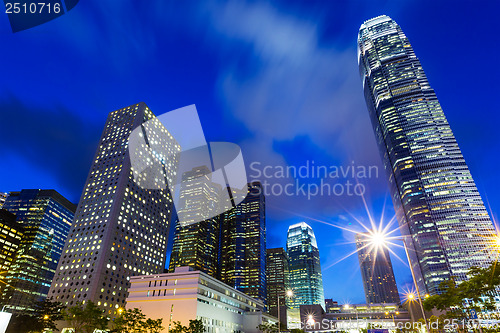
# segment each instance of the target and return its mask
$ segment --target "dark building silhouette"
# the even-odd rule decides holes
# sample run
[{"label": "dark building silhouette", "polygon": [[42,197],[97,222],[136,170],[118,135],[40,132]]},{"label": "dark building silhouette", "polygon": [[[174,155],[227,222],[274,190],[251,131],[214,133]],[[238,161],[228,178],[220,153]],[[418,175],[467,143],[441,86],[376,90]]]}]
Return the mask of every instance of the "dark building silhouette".
[{"label": "dark building silhouette", "polygon": [[286,293],[289,289],[288,278],[289,271],[288,270],[288,257],[284,248],[275,248],[267,249],[266,269],[267,287],[267,304],[269,313],[274,316],[278,317],[278,304],[280,307],[280,317],[282,322],[286,322],[286,312],[284,311],[286,308]]},{"label": "dark building silhouette", "polygon": [[188,266],[201,271],[215,278],[219,277],[219,257],[221,216],[210,217],[218,201],[217,199],[221,190],[220,185],[212,182],[210,176],[211,172],[207,166],[201,166],[184,173],[182,177],[180,192],[180,199],[182,210],[178,210],[178,215],[182,217],[183,225],[177,221],[175,230],[173,247],[170,259],[169,272],[173,273],[176,267]]},{"label": "dark building silhouette", "polygon": [[266,228],[265,199],[260,182],[248,183],[248,192],[244,191],[239,193],[233,189],[232,196],[246,196],[244,200],[234,207],[223,214],[221,238],[221,258],[220,262],[221,268],[221,281],[248,295],[264,302],[266,301]]},{"label": "dark building silhouette", "polygon": [[427,293],[434,294],[439,293],[439,283],[454,277],[458,283],[467,279],[466,273],[471,266],[486,267],[496,258],[488,238],[495,236],[495,230],[452,131],[434,91],[430,85],[425,72],[408,39],[398,24],[388,16],[380,16],[362,23],[358,37],[358,62],[366,100],[373,127],[387,174],[393,203],[400,228],[411,257],[411,262],[421,294]]},{"label": "dark building silhouette", "polygon": [[75,212],[76,206],[54,190],[26,189],[19,192],[10,192],[4,204],[3,208],[16,215],[16,222],[22,226],[24,233],[18,248],[15,259],[11,264],[5,279],[6,283],[3,294],[3,303],[10,312],[31,311],[35,302],[44,300],[47,296],[51,284],[69,232]]},{"label": "dark building silhouette", "polygon": [[355,237],[360,267],[367,304],[392,303],[400,304],[400,300],[389,252],[386,247],[381,247],[375,248],[370,245],[369,233],[358,233]]},{"label": "dark building silhouette", "polygon": [[5,298],[7,295],[9,290],[6,278],[10,268],[17,256],[17,252],[22,239],[24,230],[20,223],[16,222],[16,215],[15,215],[4,209],[0,209],[0,304],[6,304]]}]

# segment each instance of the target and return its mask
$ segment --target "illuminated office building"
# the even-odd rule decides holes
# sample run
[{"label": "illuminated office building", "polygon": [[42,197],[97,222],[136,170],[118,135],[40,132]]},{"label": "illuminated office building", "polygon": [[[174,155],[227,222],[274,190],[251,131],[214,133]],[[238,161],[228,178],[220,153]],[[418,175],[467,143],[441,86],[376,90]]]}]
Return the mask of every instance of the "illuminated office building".
[{"label": "illuminated office building", "polygon": [[257,299],[263,302],[266,300],[266,234],[265,211],[265,199],[260,182],[254,182],[248,185],[248,193],[237,193],[233,191],[232,195],[246,195],[245,199],[235,207],[224,213],[222,225],[221,240],[221,276],[221,280],[230,286],[245,293],[247,295]]},{"label": "illuminated office building", "polygon": [[[286,293],[288,289],[288,257],[285,250],[282,248],[272,248],[267,250],[266,270],[267,296],[267,304],[269,313],[274,316],[278,316],[278,303],[280,307],[280,316],[286,317],[285,308],[286,310]],[[285,318],[280,321],[285,322]]]},{"label": "illuminated office building", "polygon": [[4,203],[5,203],[6,199],[7,199],[8,195],[7,193],[0,192],[0,208],[2,208]]},{"label": "illuminated office building", "polygon": [[386,247],[381,247],[375,248],[370,245],[370,240],[367,233],[357,233],[355,238],[358,256],[363,282],[366,300],[367,304],[390,303],[400,304],[400,300],[389,252]]},{"label": "illuminated office building", "polygon": [[319,252],[315,236],[311,227],[304,222],[289,226],[287,237],[287,252],[289,260],[289,285],[293,292],[293,296],[289,301],[290,308],[297,308],[301,305],[309,305],[316,304],[321,305],[325,310],[325,303]]},{"label": "illuminated office building", "polygon": [[[16,215],[16,222],[22,226],[24,232],[15,257],[5,277],[6,284],[4,288],[3,297],[4,304],[9,312],[31,311],[34,302],[44,300],[47,296],[57,266],[77,207],[54,190],[25,189],[19,192],[11,192],[4,204],[3,208]],[[19,231],[14,234],[15,236],[19,235]]]},{"label": "illuminated office building", "polygon": [[181,209],[177,213],[180,219],[183,223],[176,222],[173,247],[170,260],[169,272],[174,272],[176,267],[188,266],[214,277],[218,276],[219,271],[218,267],[220,231],[220,216],[209,218],[216,207],[218,203],[217,199],[221,190],[220,186],[212,182],[210,169],[206,166],[201,166],[184,173],[182,177],[179,199]]},{"label": "illuminated office building", "polygon": [[6,293],[5,297],[7,297],[8,293],[6,277],[11,266],[17,255],[17,253],[23,234],[23,228],[20,223],[16,222],[16,216],[5,209],[0,209],[0,304],[5,304],[5,299],[3,294]]},{"label": "illuminated office building", "polygon": [[494,259],[486,239],[495,233],[492,223],[439,102],[408,39],[397,23],[387,16],[380,16],[362,23],[358,38],[358,60],[366,101],[389,181],[392,198],[400,228],[408,247],[420,292],[434,294],[439,293],[439,284],[453,276],[459,281],[465,280],[468,269],[472,266],[486,267]]},{"label": "illuminated office building", "polygon": [[[149,163],[154,154],[169,164],[178,162],[167,160],[180,151],[180,146],[147,106],[143,102],[111,112],[108,117],[83,190],[73,224],[60,261],[49,295],[66,306],[73,306],[84,301],[92,301],[105,310],[108,315],[114,316],[117,309],[125,305],[130,284],[129,277],[137,275],[162,273],[164,269],[167,243],[172,207],[172,197],[166,186],[161,186],[161,180],[172,181],[164,166],[156,173],[152,172],[157,178],[147,178],[147,173],[137,176],[131,166],[130,152],[128,148],[130,134],[137,129],[142,141],[136,147],[139,153],[152,151],[151,155],[145,155]],[[143,188],[142,183],[153,182],[156,189]],[[156,147],[161,147],[162,151],[157,151]]]}]

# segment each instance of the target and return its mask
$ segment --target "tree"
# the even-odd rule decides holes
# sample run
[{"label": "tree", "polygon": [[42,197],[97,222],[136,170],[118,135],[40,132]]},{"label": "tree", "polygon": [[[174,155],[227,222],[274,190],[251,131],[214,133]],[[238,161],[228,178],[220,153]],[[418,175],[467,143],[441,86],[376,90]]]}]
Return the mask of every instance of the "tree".
[{"label": "tree", "polygon": [[268,323],[264,324],[261,324],[257,326],[257,329],[265,333],[274,333],[278,332],[278,328],[277,324],[273,324]]},{"label": "tree", "polygon": [[145,323],[144,326],[148,333],[160,333],[165,327],[161,325],[163,320],[162,318],[154,320],[149,318],[148,318]]},{"label": "tree", "polygon": [[188,327],[184,326],[178,321],[174,321],[174,327],[169,330],[170,333],[203,333],[205,332],[205,328],[202,320],[201,319],[197,319],[195,320],[191,320],[189,321],[189,325]]},{"label": "tree", "polygon": [[121,333],[141,333],[145,332],[152,333],[157,333],[161,332],[164,328],[162,324],[163,319],[158,319],[154,320],[146,317],[139,308],[132,309],[121,311],[121,315],[114,320],[114,327],[112,332]]},{"label": "tree", "polygon": [[46,328],[53,330],[57,329],[56,328],[55,322],[62,319],[63,315],[62,311],[65,307],[59,302],[52,301],[52,298],[48,298],[43,301],[36,302],[33,307],[34,311],[27,311],[13,315],[13,316],[6,332],[9,333],[18,333],[39,332]]},{"label": "tree", "polygon": [[73,329],[74,329],[74,333],[92,333],[96,329],[104,330],[107,329],[109,319],[104,316],[104,311],[98,307],[93,302],[88,301],[85,306],[75,306],[68,309],[64,311],[64,319],[69,322]]},{"label": "tree", "polygon": [[146,317],[140,309],[134,308],[135,309],[124,310],[114,321],[114,326],[113,332],[122,333],[138,333],[143,332],[143,327],[144,321]]},{"label": "tree", "polygon": [[300,329],[293,329],[289,332],[294,333],[305,333],[305,331]]}]

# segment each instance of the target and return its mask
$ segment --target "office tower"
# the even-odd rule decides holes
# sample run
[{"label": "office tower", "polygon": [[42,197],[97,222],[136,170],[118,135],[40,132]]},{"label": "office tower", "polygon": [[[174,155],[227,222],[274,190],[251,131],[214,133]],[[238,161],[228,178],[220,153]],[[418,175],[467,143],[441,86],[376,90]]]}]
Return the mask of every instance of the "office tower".
[{"label": "office tower", "polygon": [[3,208],[16,215],[16,220],[25,230],[15,258],[10,267],[5,279],[7,283],[4,293],[4,304],[10,312],[31,311],[34,302],[44,300],[47,296],[52,281],[77,207],[54,190],[26,189],[19,192],[11,192],[4,204]]},{"label": "office tower", "polygon": [[304,222],[302,222],[289,226],[287,236],[287,252],[289,260],[289,284],[293,292],[293,296],[289,302],[290,308],[297,308],[301,305],[305,305],[320,304],[325,310],[325,303],[319,252],[315,236],[312,228]]},{"label": "office tower", "polygon": [[[288,286],[288,257],[284,248],[272,248],[267,250],[266,268],[267,298],[267,304],[269,313],[274,316],[278,316],[278,303],[280,307],[280,315],[286,318],[284,310],[286,306]],[[287,321],[284,318],[282,322]]]},{"label": "office tower", "polygon": [[176,222],[174,241],[169,267],[169,272],[173,273],[176,267],[188,266],[201,271],[213,277],[218,277],[219,269],[218,269],[220,221],[220,216],[209,218],[215,210],[218,203],[218,197],[221,190],[220,185],[212,182],[211,175],[211,170],[206,166],[200,166],[188,171],[183,174],[179,197],[180,209],[177,213],[183,223]]},{"label": "office tower", "polygon": [[8,196],[8,194],[6,193],[0,192],[0,209],[2,208],[5,201]]},{"label": "office tower", "polygon": [[230,286],[245,293],[249,296],[265,302],[266,298],[266,235],[265,212],[265,199],[260,182],[252,182],[248,187],[248,194],[243,192],[232,191],[232,197],[246,195],[245,199],[235,207],[224,213],[222,225],[221,242],[221,280]]},{"label": "office tower", "polygon": [[[84,301],[92,301],[105,310],[108,315],[114,316],[117,309],[124,306],[128,293],[130,276],[138,275],[162,273],[164,269],[167,243],[172,207],[172,199],[169,190],[160,183],[169,176],[163,164],[162,171],[146,169],[146,173],[137,175],[131,166],[129,146],[129,137],[134,129],[139,129],[139,137],[143,140],[135,147],[141,151],[130,150],[139,155],[144,152],[147,162],[156,157],[168,164],[176,164],[176,161],[170,161],[181,148],[161,123],[143,102],[111,112],[108,117],[84,187],[69,236],[49,294],[50,296],[68,306],[73,306]],[[152,184],[155,189],[143,188],[142,182]],[[157,177],[147,178],[148,174]]]},{"label": "office tower", "polygon": [[400,303],[400,300],[389,252],[386,247],[375,248],[370,245],[371,241],[368,233],[357,233],[355,238],[358,256],[365,294],[367,304],[388,303]]},{"label": "office tower", "polygon": [[380,16],[361,24],[358,39],[358,59],[366,101],[389,181],[392,198],[400,228],[408,247],[420,292],[434,294],[441,292],[437,285],[453,276],[459,281],[467,280],[466,273],[471,266],[485,267],[494,259],[486,239],[495,233],[492,223],[438,100],[408,39],[397,23],[387,16]]},{"label": "office tower", "polygon": [[8,291],[6,277],[11,266],[16,257],[17,253],[23,234],[24,229],[16,220],[16,216],[5,209],[0,209],[0,304],[5,304],[5,300],[3,294]]}]

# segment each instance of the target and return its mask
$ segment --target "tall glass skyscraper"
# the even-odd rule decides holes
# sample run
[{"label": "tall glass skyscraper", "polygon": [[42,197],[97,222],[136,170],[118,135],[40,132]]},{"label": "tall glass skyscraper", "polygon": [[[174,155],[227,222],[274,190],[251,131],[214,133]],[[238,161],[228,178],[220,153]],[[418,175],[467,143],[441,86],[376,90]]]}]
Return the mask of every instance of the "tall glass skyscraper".
[{"label": "tall glass skyscraper", "polygon": [[373,248],[370,244],[371,240],[368,233],[357,233],[355,238],[358,256],[363,282],[367,304],[388,303],[400,303],[400,299],[398,290],[388,249],[385,247]]},{"label": "tall glass skyscraper", "polygon": [[285,249],[281,247],[279,248],[275,248],[267,249],[266,271],[267,285],[267,304],[269,313],[274,316],[278,316],[278,304],[280,307],[280,317],[285,317],[280,321],[286,322],[286,312],[281,310],[286,310],[286,293],[289,288],[288,277],[289,273],[288,262],[288,257]]},{"label": "tall glass skyscraper", "polygon": [[496,232],[438,100],[407,37],[396,22],[387,16],[379,16],[361,24],[358,39],[358,60],[366,101],[389,181],[392,198],[400,228],[410,252],[414,269],[421,293],[427,292],[433,294],[439,293],[438,285],[453,276],[459,281],[466,280],[466,273],[471,266],[486,267],[493,259],[493,255],[488,249],[487,238]]},{"label": "tall glass skyscraper", "polygon": [[[134,129],[140,129],[139,136],[143,141],[137,144],[138,154],[152,150],[152,154],[143,156],[149,163],[154,155],[163,160],[175,157],[180,151],[180,146],[147,106],[143,102],[111,112],[108,116],[76,213],[49,295],[66,306],[73,306],[89,300],[94,302],[111,316],[115,315],[117,309],[124,306],[128,295],[129,276],[162,273],[164,269],[168,235],[173,202],[169,189],[161,185],[163,178],[168,178],[164,167],[156,172],[147,169],[138,179],[131,165],[129,143],[129,137]],[[156,189],[147,189],[140,185],[143,181],[150,184],[154,181]],[[177,161],[168,160],[164,163],[177,165]],[[162,152],[156,151],[154,147],[161,147]],[[147,179],[147,174],[155,176]]]},{"label": "tall glass skyscraper", "polygon": [[188,171],[183,174],[179,197],[180,207],[184,207],[177,212],[184,224],[177,222],[175,230],[173,247],[170,260],[169,268],[169,272],[173,273],[176,267],[185,266],[189,266],[217,278],[219,274],[219,248],[221,216],[207,218],[213,215],[212,212],[217,210],[218,199],[221,189],[220,185],[212,182],[211,175],[211,170],[206,166],[201,166]]},{"label": "tall glass skyscraper", "polygon": [[248,193],[237,193],[233,189],[232,196],[234,197],[238,195],[246,195],[245,199],[233,208],[224,213],[221,236],[221,280],[232,287],[243,292],[248,295],[266,303],[266,229],[265,198],[261,184],[258,182],[253,182],[248,185]]},{"label": "tall glass skyscraper", "polygon": [[287,236],[287,252],[289,260],[289,285],[293,293],[293,297],[289,299],[289,303],[290,308],[297,308],[301,305],[319,304],[325,309],[324,293],[320,263],[319,251],[314,233],[311,227],[304,222],[289,226]]},{"label": "tall glass skyscraper", "polygon": [[75,212],[76,206],[54,190],[25,189],[19,192],[10,192],[4,204],[3,208],[16,215],[16,221],[23,227],[24,231],[15,259],[11,264],[5,279],[7,283],[3,296],[4,305],[12,312],[17,312],[25,310],[31,311],[35,301],[43,301],[46,298],[67,238]]}]

